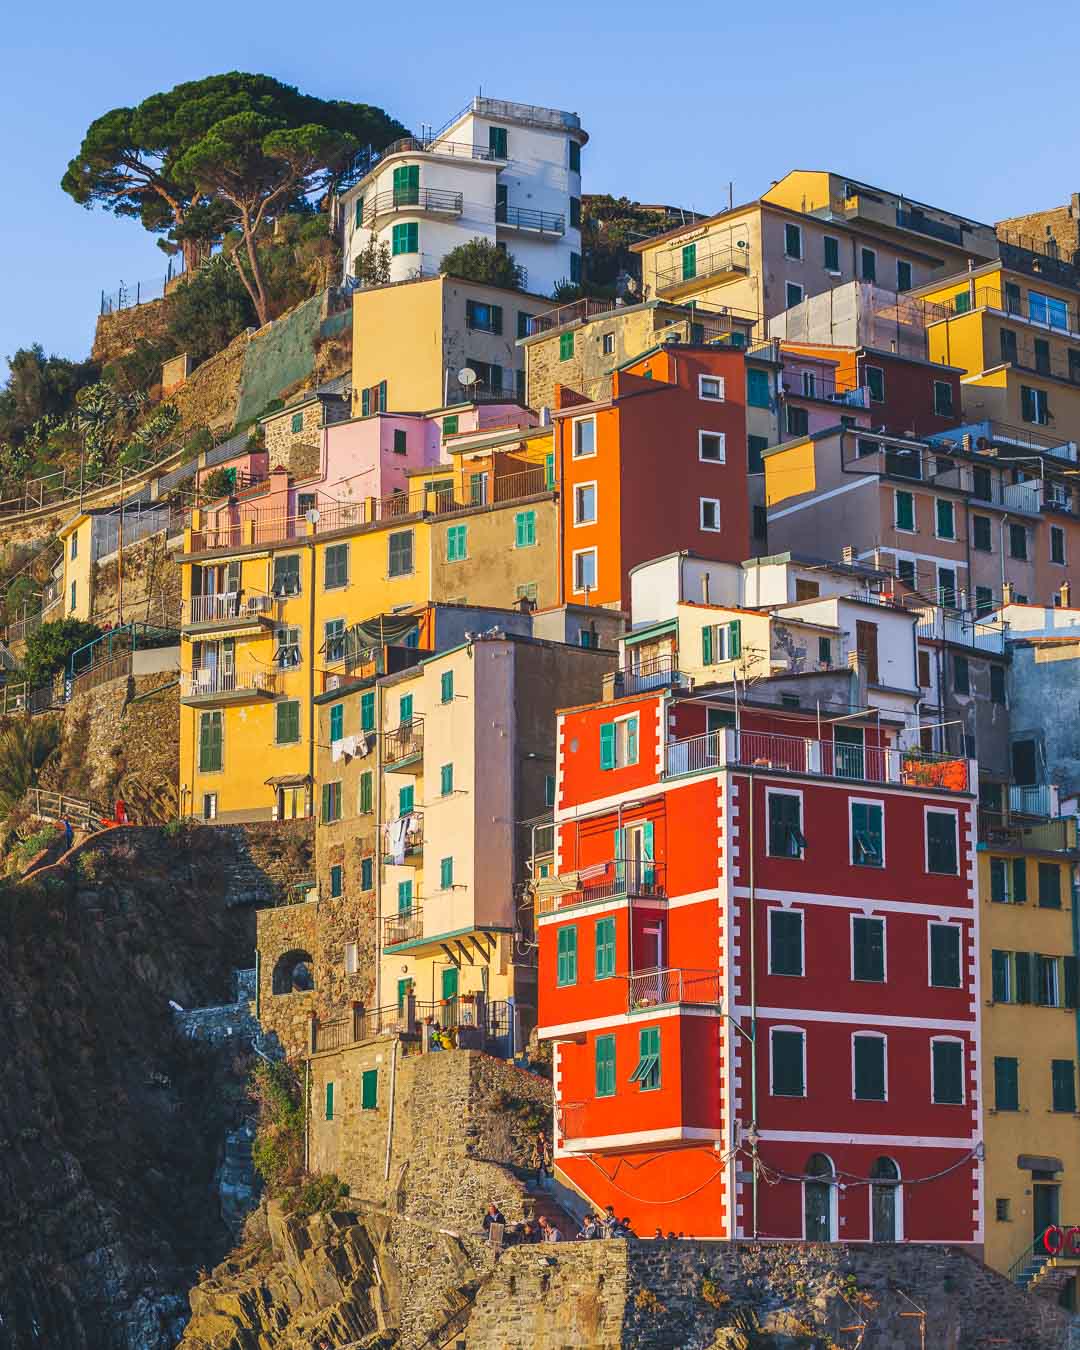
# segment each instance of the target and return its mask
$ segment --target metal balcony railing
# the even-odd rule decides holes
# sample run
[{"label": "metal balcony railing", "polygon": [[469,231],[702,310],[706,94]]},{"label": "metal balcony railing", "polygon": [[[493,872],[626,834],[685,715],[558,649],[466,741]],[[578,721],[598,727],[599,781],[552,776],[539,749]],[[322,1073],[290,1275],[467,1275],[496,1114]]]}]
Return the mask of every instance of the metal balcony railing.
[{"label": "metal balcony railing", "polygon": [[921,609],[917,630],[917,637],[945,641],[983,651],[1001,653],[1005,652],[1008,624],[1001,622],[984,622],[967,614],[951,614],[940,608]]},{"label": "metal balcony railing", "polygon": [[696,254],[692,266],[685,261],[681,250],[675,254],[671,261],[657,266],[655,276],[656,292],[675,289],[694,281],[726,274],[749,274],[749,250],[736,247],[723,247],[709,251],[703,251]]},{"label": "metal balcony railing", "polygon": [[242,592],[228,592],[210,595],[193,596],[183,603],[183,622],[188,625],[257,619],[262,616],[272,616],[275,597],[257,592],[246,591]]},{"label": "metal balcony railing", "polygon": [[961,227],[945,223],[926,216],[922,211],[896,207],[896,226],[939,240],[959,246],[963,246],[963,231]]},{"label": "metal balcony railing", "polygon": [[372,228],[379,218],[401,211],[447,215],[452,216],[460,215],[463,208],[463,196],[462,192],[416,186],[411,188],[399,188],[381,192],[365,199],[362,223],[365,228]]},{"label": "metal balcony railing", "polygon": [[565,233],[565,216],[561,213],[548,212],[531,208],[518,207],[503,203],[496,204],[495,217],[495,224],[535,233],[561,235]]},{"label": "metal balcony railing", "polygon": [[229,671],[211,667],[198,667],[181,675],[181,696],[188,698],[206,696],[243,694],[272,695],[277,692],[278,673],[271,671]]},{"label": "metal balcony railing", "polygon": [[782,389],[789,398],[803,399],[831,403],[853,408],[870,408],[869,388],[865,386],[847,387],[832,378],[814,371],[789,370],[782,373],[781,380]]},{"label": "metal balcony railing", "polygon": [[411,908],[386,917],[383,922],[383,945],[385,949],[423,938],[423,909],[414,903]]},{"label": "metal balcony railing", "polygon": [[610,860],[586,866],[562,875],[553,881],[538,888],[537,912],[543,914],[604,900],[630,898],[666,898],[666,863],[635,858]]},{"label": "metal balcony railing", "polygon": [[1041,432],[1030,426],[1019,427],[989,419],[937,433],[930,438],[931,444],[949,442],[968,452],[982,452],[993,448],[1025,457],[1040,455],[1076,462],[1078,458],[1077,444],[1054,435]]},{"label": "metal balcony railing", "polygon": [[400,724],[397,728],[383,733],[383,762],[387,767],[422,756],[424,741],[424,726],[422,717],[415,717],[411,721]]},{"label": "metal balcony railing", "polygon": [[685,687],[689,685],[689,678],[680,672],[677,657],[670,655],[661,655],[648,658],[613,672],[610,677],[613,696],[618,697],[638,694],[661,688],[672,687]]},{"label": "metal balcony railing", "polygon": [[628,1011],[635,1012],[673,1004],[718,1005],[722,1002],[719,971],[677,968],[661,968],[633,973],[628,976]]},{"label": "metal balcony railing", "polygon": [[[1025,297],[1019,293],[1010,293],[997,286],[991,287],[965,286],[962,282],[957,284],[955,292],[941,307],[943,311],[942,317],[952,317],[979,309],[988,309],[1042,329],[1063,334],[1080,333],[1080,314],[1076,306],[1033,290]],[[1002,357],[1007,360],[1003,348]],[[1028,351],[1033,354],[1029,344]],[[1068,362],[1062,364],[1067,368]]]},{"label": "metal balcony railing", "polygon": [[422,857],[424,840],[424,827],[422,812],[412,812],[398,820],[388,822],[382,826],[382,858],[384,865],[402,865]]}]

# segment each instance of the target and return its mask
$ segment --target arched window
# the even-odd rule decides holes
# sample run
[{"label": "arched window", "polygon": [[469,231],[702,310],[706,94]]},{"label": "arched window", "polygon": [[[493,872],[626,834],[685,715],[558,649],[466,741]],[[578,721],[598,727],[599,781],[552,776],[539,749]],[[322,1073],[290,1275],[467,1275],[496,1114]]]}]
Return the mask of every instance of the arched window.
[{"label": "arched window", "polygon": [[809,1158],[805,1170],[807,1179],[804,1183],[804,1220],[806,1241],[829,1242],[836,1240],[836,1201],[835,1170],[831,1159],[826,1154],[816,1153]]},{"label": "arched window", "polygon": [[871,1188],[871,1235],[874,1242],[898,1242],[901,1238],[901,1208],[902,1196],[899,1167],[894,1160],[885,1155],[876,1159],[871,1170],[873,1181]]},{"label": "arched window", "polygon": [[283,954],[275,964],[272,977],[272,991],[275,996],[314,990],[313,960],[308,952],[298,949],[293,949]]}]

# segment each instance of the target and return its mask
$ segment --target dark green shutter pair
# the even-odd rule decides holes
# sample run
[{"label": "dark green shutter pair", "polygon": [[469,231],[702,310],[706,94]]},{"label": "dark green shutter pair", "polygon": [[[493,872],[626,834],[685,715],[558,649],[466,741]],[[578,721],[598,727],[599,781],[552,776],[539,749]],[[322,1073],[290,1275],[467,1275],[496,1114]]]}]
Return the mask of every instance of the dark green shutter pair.
[{"label": "dark green shutter pair", "polygon": [[884,1101],[886,1096],[886,1039],[879,1035],[856,1035],[854,1039],[854,1054],[855,1098],[859,1100]]},{"label": "dark green shutter pair", "polygon": [[577,929],[573,924],[559,928],[557,939],[557,985],[562,986],[577,984]]},{"label": "dark green shutter pair", "polygon": [[880,919],[860,917],[855,917],[852,921],[853,963],[853,977],[857,980],[879,982],[885,980],[884,921]]},{"label": "dark green shutter pair", "polygon": [[791,911],[773,908],[769,913],[770,955],[770,973],[780,975],[799,976],[803,975],[803,916],[801,911]]}]

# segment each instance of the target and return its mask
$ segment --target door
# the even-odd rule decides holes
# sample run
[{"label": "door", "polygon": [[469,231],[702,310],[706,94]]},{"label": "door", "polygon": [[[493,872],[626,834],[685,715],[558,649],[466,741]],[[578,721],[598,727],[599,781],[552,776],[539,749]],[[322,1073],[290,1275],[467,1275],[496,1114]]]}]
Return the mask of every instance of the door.
[{"label": "door", "polygon": [[654,825],[651,820],[625,828],[624,832],[628,890],[631,894],[644,895],[654,893],[656,878],[655,860],[654,841]]},{"label": "door", "polygon": [[879,678],[878,663],[878,643],[877,624],[865,621],[856,621],[856,636],[857,650],[861,661],[865,664],[867,672],[867,678],[870,683],[877,683]]},{"label": "door", "polygon": [[879,1181],[871,1187],[872,1225],[872,1240],[876,1242],[899,1242],[898,1208],[899,1202],[898,1186],[899,1170],[892,1158],[882,1157],[875,1162],[871,1175]]},{"label": "door", "polygon": [[1060,1220],[1060,1186],[1055,1183],[1033,1183],[1033,1238],[1037,1242],[1041,1239],[1047,1228],[1058,1225]]},{"label": "door", "polygon": [[834,730],[835,770],[838,777],[861,779],[865,777],[864,766],[864,732],[862,728],[842,726],[836,726]]},{"label": "door", "polygon": [[807,1179],[804,1183],[804,1218],[805,1240],[809,1242],[829,1242],[835,1240],[832,1218],[832,1182],[834,1172],[831,1160],[824,1154],[814,1154],[808,1161],[806,1168]]}]

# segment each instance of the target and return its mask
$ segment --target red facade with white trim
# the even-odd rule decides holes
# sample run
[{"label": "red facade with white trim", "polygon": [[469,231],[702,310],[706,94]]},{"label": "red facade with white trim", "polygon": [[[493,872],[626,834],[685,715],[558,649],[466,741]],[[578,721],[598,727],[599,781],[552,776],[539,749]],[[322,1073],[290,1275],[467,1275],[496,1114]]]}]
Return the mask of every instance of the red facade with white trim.
[{"label": "red facade with white trim", "polygon": [[[938,762],[899,749],[869,716],[855,750],[804,714],[743,703],[736,728],[728,695],[663,689],[559,714],[555,874],[538,899],[540,1035],[554,1043],[556,1166],[598,1207],[611,1204],[645,1237],[658,1227],[699,1237],[980,1242],[978,924],[971,764]],[[772,910],[801,917],[775,920],[789,946],[771,948]],[[636,732],[602,733],[603,725],[637,717]],[[929,870],[947,861],[954,818],[956,873]],[[860,1048],[859,1100],[854,1067],[856,1037],[885,1039]],[[884,1101],[876,1076],[884,1059]]]}]

